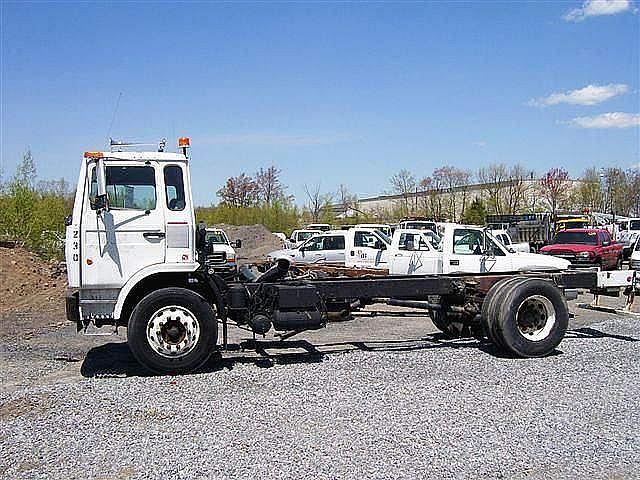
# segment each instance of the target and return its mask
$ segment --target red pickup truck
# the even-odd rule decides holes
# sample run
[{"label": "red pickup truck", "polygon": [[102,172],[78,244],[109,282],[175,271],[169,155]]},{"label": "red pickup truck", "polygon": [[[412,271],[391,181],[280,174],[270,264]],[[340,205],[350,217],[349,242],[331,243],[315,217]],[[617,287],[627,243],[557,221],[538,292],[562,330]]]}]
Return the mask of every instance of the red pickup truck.
[{"label": "red pickup truck", "polygon": [[622,268],[623,244],[613,242],[608,231],[603,229],[583,228],[585,229],[569,229],[559,232],[554,239],[553,243],[540,249],[540,253],[560,257],[569,260],[572,264],[586,266],[598,266],[604,269],[618,269]]}]

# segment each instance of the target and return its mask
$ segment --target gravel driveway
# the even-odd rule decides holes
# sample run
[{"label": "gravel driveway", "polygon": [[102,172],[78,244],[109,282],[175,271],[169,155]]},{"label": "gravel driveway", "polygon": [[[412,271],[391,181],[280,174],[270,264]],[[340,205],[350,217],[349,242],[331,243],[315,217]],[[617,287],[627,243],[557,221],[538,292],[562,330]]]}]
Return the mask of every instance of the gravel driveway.
[{"label": "gravel driveway", "polygon": [[[490,346],[468,341],[445,341],[420,319],[359,319],[349,324],[331,324],[326,331],[280,345],[265,343],[262,355],[240,351],[220,362],[211,362],[203,373],[176,377],[143,376],[120,338],[93,339],[85,358],[69,327],[57,332],[59,342],[69,341],[67,353],[36,343],[2,349],[3,391],[0,397],[0,475],[4,478],[296,478],[324,479],[409,478],[638,478],[640,459],[640,321],[636,318],[589,312],[572,319],[572,328],[556,355],[542,359],[523,360],[497,357]],[[30,359],[21,372],[19,359]]]}]

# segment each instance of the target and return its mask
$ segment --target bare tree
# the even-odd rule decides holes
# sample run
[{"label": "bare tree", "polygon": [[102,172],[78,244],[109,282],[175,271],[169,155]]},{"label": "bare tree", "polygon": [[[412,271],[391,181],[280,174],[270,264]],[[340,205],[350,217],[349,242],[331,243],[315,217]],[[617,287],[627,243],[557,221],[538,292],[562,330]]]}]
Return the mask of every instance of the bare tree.
[{"label": "bare tree", "polygon": [[492,164],[478,170],[477,177],[481,184],[481,188],[487,201],[487,211],[498,214],[503,214],[503,204],[502,199],[503,193],[508,176],[508,172],[507,167],[503,164]]},{"label": "bare tree", "polygon": [[391,177],[390,182],[394,193],[401,196],[401,205],[402,215],[406,216],[411,213],[410,204],[410,198],[412,194],[415,194],[416,184],[416,180],[413,174],[405,169],[403,169]]},{"label": "bare tree", "polygon": [[272,165],[266,169],[261,168],[255,175],[255,181],[258,199],[259,203],[270,206],[277,201],[281,201],[286,199],[285,190],[286,192],[286,186],[282,185],[280,178],[281,171]]},{"label": "bare tree", "polygon": [[217,192],[223,203],[235,207],[248,207],[256,204],[258,196],[258,189],[256,184],[251,177],[243,173],[236,177],[232,177],[228,179],[224,187],[220,188]]},{"label": "bare tree", "polygon": [[353,210],[358,211],[357,205],[358,201],[357,195],[351,193],[348,187],[344,184],[340,184],[336,193],[336,198],[337,202],[344,211]]},{"label": "bare tree", "polygon": [[305,183],[304,188],[308,200],[306,206],[314,222],[318,222],[323,214],[323,213],[327,211],[330,206],[332,198],[331,194],[321,194],[321,187],[319,183],[310,188]]},{"label": "bare tree", "polygon": [[418,188],[420,192],[419,199],[416,199],[418,204],[417,209],[420,213],[426,217],[431,217],[434,215],[431,208],[431,195],[433,187],[433,179],[430,177],[423,177],[418,183]]},{"label": "bare tree", "polygon": [[507,169],[507,177],[502,194],[502,204],[504,209],[504,213],[509,214],[517,214],[525,204],[529,191],[529,186],[526,181],[527,177],[527,173],[524,167],[518,164],[517,164]]},{"label": "bare tree", "polygon": [[449,220],[456,221],[458,218],[458,204],[461,204],[460,214],[466,206],[468,194],[468,188],[471,178],[471,172],[451,166],[445,166],[434,170],[433,177],[439,184],[443,186],[447,196],[447,208],[446,213]]},{"label": "bare tree", "polygon": [[547,202],[552,216],[555,217],[558,207],[568,198],[569,178],[568,172],[564,169],[560,167],[558,168],[552,168],[544,174],[540,181],[540,191],[542,195]]},{"label": "bare tree", "polygon": [[572,202],[575,207],[579,209],[587,208],[591,211],[598,211],[603,209],[603,197],[599,172],[597,169],[592,167],[584,171],[580,178],[580,182],[572,193]]}]

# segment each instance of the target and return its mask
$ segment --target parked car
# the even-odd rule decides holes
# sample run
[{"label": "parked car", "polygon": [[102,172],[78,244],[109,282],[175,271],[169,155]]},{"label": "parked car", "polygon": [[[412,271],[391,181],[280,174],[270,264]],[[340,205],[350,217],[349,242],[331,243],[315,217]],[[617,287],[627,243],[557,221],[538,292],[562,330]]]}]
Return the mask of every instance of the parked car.
[{"label": "parked car", "polygon": [[597,266],[603,269],[612,269],[621,268],[623,256],[623,245],[613,242],[608,231],[603,229],[585,228],[583,229],[567,229],[557,233],[552,244],[542,248],[540,253],[563,258],[578,266]]},{"label": "parked car", "polygon": [[273,251],[267,255],[267,260],[273,262],[283,258],[295,263],[313,263],[343,265],[345,260],[345,231],[330,231],[326,232],[315,232],[315,235],[298,247]]}]

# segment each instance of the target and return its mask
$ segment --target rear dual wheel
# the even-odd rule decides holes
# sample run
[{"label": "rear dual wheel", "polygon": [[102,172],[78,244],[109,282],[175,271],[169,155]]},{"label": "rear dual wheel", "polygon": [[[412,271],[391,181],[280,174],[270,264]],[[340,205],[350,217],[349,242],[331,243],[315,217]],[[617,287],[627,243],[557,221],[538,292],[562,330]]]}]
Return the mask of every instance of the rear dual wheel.
[{"label": "rear dual wheel", "polygon": [[518,278],[496,283],[485,299],[486,305],[483,304],[483,325],[490,340],[499,348],[520,357],[541,357],[552,353],[562,340],[566,332],[569,317],[566,302],[560,290],[552,283],[546,280],[534,278]]}]

